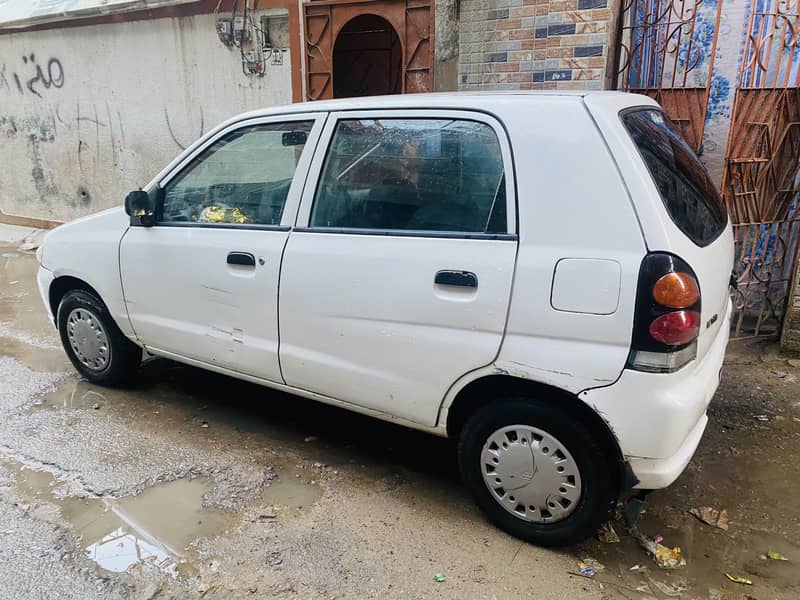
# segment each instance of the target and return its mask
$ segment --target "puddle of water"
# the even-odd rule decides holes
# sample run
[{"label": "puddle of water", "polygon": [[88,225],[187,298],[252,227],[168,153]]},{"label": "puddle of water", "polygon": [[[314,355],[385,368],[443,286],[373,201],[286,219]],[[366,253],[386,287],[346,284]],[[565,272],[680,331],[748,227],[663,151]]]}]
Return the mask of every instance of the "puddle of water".
[{"label": "puddle of water", "polygon": [[37,345],[35,340],[16,339],[2,334],[12,332],[4,331],[4,327],[0,324],[0,354],[11,356],[33,371],[55,373],[69,370],[71,366],[63,350],[49,345]]},{"label": "puddle of water", "polygon": [[288,472],[284,473],[278,472],[278,479],[267,486],[261,494],[261,499],[264,504],[294,509],[300,509],[313,505],[322,497],[323,491],[319,484],[303,481],[302,477],[294,477],[300,473]]},{"label": "puddle of water", "polygon": [[68,383],[51,392],[44,394],[36,404],[31,407],[30,411],[41,409],[88,409],[105,407],[108,403],[105,391],[100,391],[84,380],[76,380]]},{"label": "puddle of water", "polygon": [[158,484],[144,490],[140,495],[125,497],[120,499],[57,497],[54,492],[64,483],[56,481],[50,472],[32,470],[14,463],[4,462],[5,466],[15,475],[18,491],[26,498],[50,503],[57,506],[63,519],[81,539],[81,545],[87,556],[107,571],[122,572],[139,563],[148,563],[173,576],[185,575],[191,572],[191,563],[195,556],[189,545],[198,539],[220,535],[235,521],[230,513],[203,507],[202,496],[211,489],[213,483],[209,478],[184,479]]},{"label": "puddle of water", "polygon": [[5,260],[0,260],[0,353],[13,356],[32,369],[40,371],[62,371],[67,369],[68,363],[63,352],[55,329],[47,316],[47,312],[40,298],[36,282],[37,263],[35,257],[11,252],[3,252]]}]

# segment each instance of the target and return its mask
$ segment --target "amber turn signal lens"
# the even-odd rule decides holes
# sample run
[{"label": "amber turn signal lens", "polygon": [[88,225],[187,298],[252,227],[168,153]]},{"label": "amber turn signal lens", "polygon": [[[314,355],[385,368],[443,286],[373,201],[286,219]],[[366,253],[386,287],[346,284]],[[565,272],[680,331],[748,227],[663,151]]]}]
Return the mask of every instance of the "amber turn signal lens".
[{"label": "amber turn signal lens", "polygon": [[653,296],[656,302],[663,306],[673,308],[687,308],[695,304],[700,299],[700,292],[696,279],[690,274],[683,272],[673,272],[665,275],[658,279],[653,288]]}]

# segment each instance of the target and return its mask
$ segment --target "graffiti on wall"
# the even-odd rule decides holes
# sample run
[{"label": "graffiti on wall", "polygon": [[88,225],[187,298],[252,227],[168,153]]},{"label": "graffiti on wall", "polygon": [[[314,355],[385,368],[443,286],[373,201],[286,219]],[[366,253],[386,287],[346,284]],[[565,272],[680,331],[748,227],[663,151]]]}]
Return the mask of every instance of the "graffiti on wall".
[{"label": "graffiti on wall", "polygon": [[52,87],[59,89],[63,87],[65,82],[65,73],[63,65],[58,57],[50,57],[45,61],[40,62],[34,52],[21,56],[21,65],[9,67],[7,63],[0,63],[0,91],[12,92],[16,90],[20,94],[30,93],[42,99],[42,92]]}]

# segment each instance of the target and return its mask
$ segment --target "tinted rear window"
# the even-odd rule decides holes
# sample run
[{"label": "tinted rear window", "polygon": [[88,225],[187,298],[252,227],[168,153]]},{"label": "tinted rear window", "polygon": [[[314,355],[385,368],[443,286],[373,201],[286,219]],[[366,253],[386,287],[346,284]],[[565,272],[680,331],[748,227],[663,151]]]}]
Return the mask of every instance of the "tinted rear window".
[{"label": "tinted rear window", "polygon": [[637,147],[658,189],[672,220],[692,241],[701,246],[708,245],[721,234],[727,223],[727,214],[720,195],[696,155],[665,117],[661,111],[656,109],[636,109],[623,113],[622,119],[630,135]]}]

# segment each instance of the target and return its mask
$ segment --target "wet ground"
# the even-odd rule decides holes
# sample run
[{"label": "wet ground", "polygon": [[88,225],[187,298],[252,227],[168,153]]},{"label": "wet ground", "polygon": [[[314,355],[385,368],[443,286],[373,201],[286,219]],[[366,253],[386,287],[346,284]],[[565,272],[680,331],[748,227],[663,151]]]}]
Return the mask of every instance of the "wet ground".
[{"label": "wet ground", "polygon": [[[650,495],[639,528],[648,536],[662,535],[664,546],[680,546],[687,566],[671,571],[660,569],[618,522],[619,544],[593,540],[575,548],[553,551],[532,547],[498,531],[484,521],[458,482],[453,446],[447,441],[161,359],[145,363],[139,383],[127,390],[111,390],[90,385],[73,372],[45,315],[35,288],[35,258],[10,248],[0,248],[0,598],[539,598],[800,598],[800,381],[800,363],[778,355],[775,345],[764,341],[736,342],[730,347],[720,392],[712,405],[711,421],[695,460],[672,488]],[[705,506],[728,511],[728,531],[706,525],[686,511]],[[591,580],[577,575],[579,560],[590,557],[605,566]],[[753,581],[750,586],[729,581],[725,573]],[[788,561],[765,558],[776,551]]]}]

